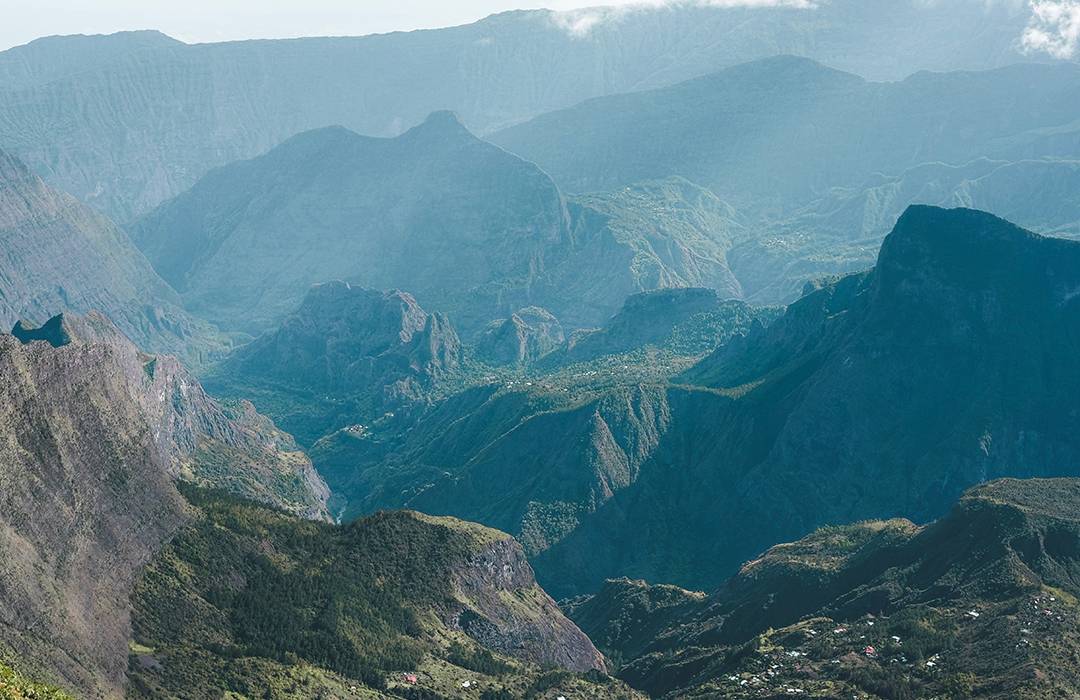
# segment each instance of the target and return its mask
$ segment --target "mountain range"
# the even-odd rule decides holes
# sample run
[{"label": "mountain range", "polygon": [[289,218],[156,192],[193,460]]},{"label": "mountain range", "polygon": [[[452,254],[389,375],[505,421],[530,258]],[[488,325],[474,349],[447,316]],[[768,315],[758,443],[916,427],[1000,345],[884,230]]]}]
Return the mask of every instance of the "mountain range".
[{"label": "mountain range", "polygon": [[[396,505],[479,520],[521,536],[545,586],[560,596],[592,590],[606,578],[622,575],[695,587],[716,585],[742,561],[770,543],[800,536],[820,525],[887,515],[923,521],[939,516],[967,486],[1001,476],[1069,476],[1079,468],[1076,401],[1080,243],[1034,235],[983,212],[911,207],[886,239],[874,271],[848,276],[814,289],[767,325],[747,313],[719,348],[693,365],[644,379],[624,360],[605,364],[590,390],[588,370],[528,378],[519,385],[478,386],[435,405],[427,416],[380,423],[359,434],[342,433],[322,440],[313,450],[314,461],[338,495],[360,494],[360,511]],[[560,378],[568,377],[575,390],[565,391]]]},{"label": "mountain range", "polygon": [[789,7],[731,7],[689,4],[630,9],[597,8],[567,13],[537,11],[504,13],[462,27],[372,36],[186,44],[157,32],[130,32],[107,36],[49,37],[0,53],[0,143],[55,185],[98,207],[115,220],[126,222],[187,189],[214,167],[257,155],[300,131],[340,124],[364,134],[396,136],[440,108],[458,111],[470,127],[482,133],[593,97],[669,85],[738,63],[781,53],[804,55],[876,79],[899,79],[919,70],[986,69],[1018,61],[1020,39],[1031,13],[1018,3],[833,0],[811,10]]},{"label": "mountain range", "polygon": [[464,338],[480,333],[488,323],[531,305],[542,306],[569,328],[599,325],[633,292],[672,286],[713,286],[737,296],[738,284],[727,269],[723,249],[737,227],[728,208],[706,191],[680,180],[645,184],[630,191],[568,202],[548,176],[534,165],[473,136],[453,114],[441,112],[394,140],[364,137],[338,127],[301,134],[254,160],[237,163],[212,172],[186,193],[166,203],[128,228],[132,238],[161,276],[179,292],[187,308],[229,331],[256,335],[270,330],[297,308],[311,285],[337,278],[367,288],[408,290],[426,309],[446,313]]},{"label": "mountain range", "polygon": [[504,13],[461,27],[371,36],[187,44],[155,31],[45,38],[0,53],[0,325],[0,436],[0,697],[30,700],[358,698],[364,700],[779,700],[938,700],[1073,697],[1080,686],[1080,198],[1080,76],[1070,3],[986,0],[696,1]]}]

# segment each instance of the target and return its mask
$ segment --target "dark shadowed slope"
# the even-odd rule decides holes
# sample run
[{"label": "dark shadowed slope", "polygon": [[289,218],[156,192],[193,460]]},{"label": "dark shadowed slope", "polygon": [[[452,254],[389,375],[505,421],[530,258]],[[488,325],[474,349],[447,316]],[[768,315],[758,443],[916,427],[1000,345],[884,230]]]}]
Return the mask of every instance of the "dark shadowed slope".
[{"label": "dark shadowed slope", "polygon": [[822,524],[893,515],[923,520],[938,516],[965,487],[994,477],[1080,474],[1080,363],[1080,243],[1038,236],[981,212],[915,207],[907,211],[885,243],[874,272],[849,277],[804,297],[767,329],[728,345],[677,380],[691,386],[667,390],[671,424],[634,483],[583,520],[572,535],[536,559],[538,570],[560,594],[558,582],[579,579],[586,589],[615,573],[705,587],[770,542],[797,537]]},{"label": "dark shadowed slope", "polygon": [[418,123],[434,109],[459,111],[471,128],[484,132],[592,97],[671,84],[736,63],[781,53],[804,55],[874,78],[897,79],[921,69],[980,69],[1017,61],[1016,41],[1027,22],[1027,8],[1017,4],[968,1],[930,4],[914,0],[832,0],[811,11],[788,8],[721,8],[684,5],[628,11],[600,9],[561,14],[544,11],[504,13],[463,27],[355,38],[327,38],[186,45],[154,32],[132,32],[103,37],[52,37],[0,53],[0,141],[59,186],[125,222],[186,189],[209,170],[240,158],[250,158],[297,132],[339,123],[366,134],[393,136]]},{"label": "dark shadowed slope", "polygon": [[6,329],[22,318],[40,324],[61,310],[83,313],[96,309],[104,313],[141,346],[153,352],[171,352],[198,363],[222,351],[223,345],[209,325],[188,315],[180,306],[180,298],[155,272],[124,232],[99,213],[69,195],[50,188],[17,159],[0,150],[0,323]]}]

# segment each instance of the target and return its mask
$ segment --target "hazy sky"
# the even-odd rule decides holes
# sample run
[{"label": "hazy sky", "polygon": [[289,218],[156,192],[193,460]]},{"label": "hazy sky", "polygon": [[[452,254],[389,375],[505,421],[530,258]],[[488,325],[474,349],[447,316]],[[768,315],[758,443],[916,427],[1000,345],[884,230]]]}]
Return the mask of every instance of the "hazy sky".
[{"label": "hazy sky", "polygon": [[534,2],[527,0],[0,0],[0,49],[22,44],[43,35],[108,33],[120,30],[154,28],[187,42],[216,41],[245,38],[326,35],[357,35],[397,30],[447,26],[466,23],[502,10],[546,7],[553,9],[571,9],[593,5],[631,4],[633,0],[550,0]]}]

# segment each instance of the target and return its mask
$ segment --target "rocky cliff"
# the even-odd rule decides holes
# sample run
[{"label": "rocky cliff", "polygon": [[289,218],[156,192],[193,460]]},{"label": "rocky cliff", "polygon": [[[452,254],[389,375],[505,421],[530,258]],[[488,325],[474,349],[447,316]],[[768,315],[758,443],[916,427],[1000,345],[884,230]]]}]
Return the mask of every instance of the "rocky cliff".
[{"label": "rocky cliff", "polygon": [[0,557],[5,563],[0,582],[0,648],[38,670],[38,677],[58,680],[91,696],[120,697],[127,666],[127,641],[130,636],[128,594],[139,569],[184,521],[186,509],[169,476],[174,469],[160,448],[153,422],[147,418],[140,395],[133,392],[126,357],[113,345],[72,343],[56,348],[44,342],[23,343],[11,335],[0,335],[0,371],[3,396],[0,406],[3,457],[0,466]]},{"label": "rocky cliff", "polygon": [[19,321],[12,335],[31,346],[47,345],[58,350],[71,346],[104,346],[110,348],[116,365],[131,397],[142,413],[143,422],[149,426],[169,475],[265,502],[305,517],[326,518],[325,504],[329,494],[323,481],[289,435],[278,430],[270,420],[258,414],[250,403],[222,404],[206,394],[198,380],[170,355],[145,355],[103,316],[93,312],[84,317],[68,314],[54,317],[38,329]]}]

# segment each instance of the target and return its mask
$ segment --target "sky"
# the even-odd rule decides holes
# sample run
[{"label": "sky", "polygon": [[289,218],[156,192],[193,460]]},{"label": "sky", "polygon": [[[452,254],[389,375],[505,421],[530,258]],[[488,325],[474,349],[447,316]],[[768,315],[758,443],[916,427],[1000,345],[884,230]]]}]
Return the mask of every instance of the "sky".
[{"label": "sky", "polygon": [[449,26],[471,22],[491,14],[510,9],[546,8],[561,10],[597,5],[637,4],[635,0],[544,0],[537,2],[526,0],[0,0],[0,50],[26,43],[37,37],[56,34],[95,34],[134,29],[157,29],[189,43],[251,38],[340,35],[359,35],[391,31]]}]

